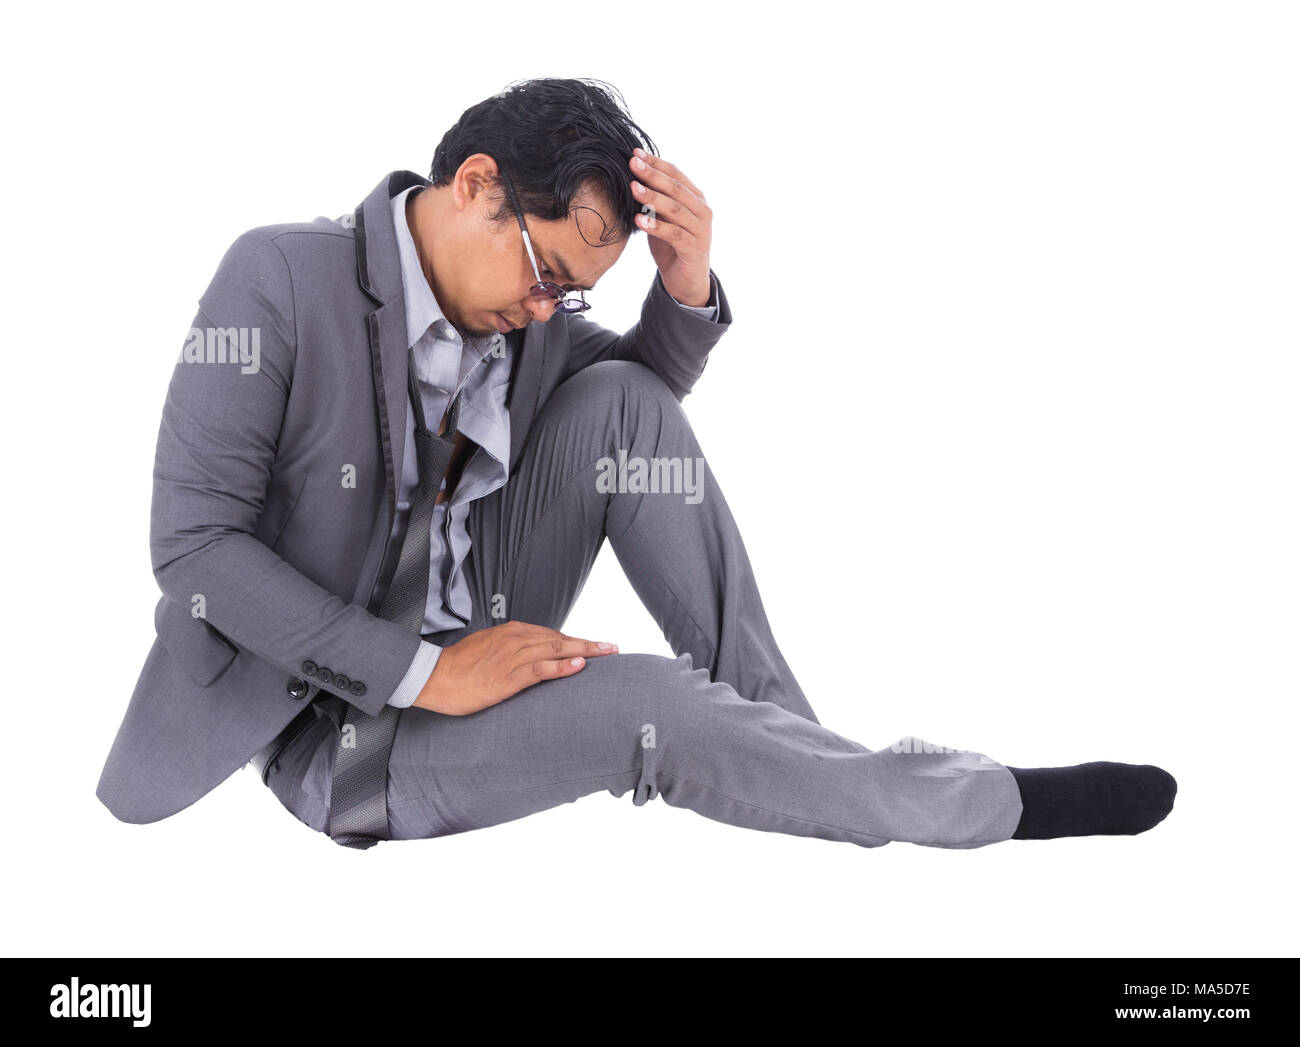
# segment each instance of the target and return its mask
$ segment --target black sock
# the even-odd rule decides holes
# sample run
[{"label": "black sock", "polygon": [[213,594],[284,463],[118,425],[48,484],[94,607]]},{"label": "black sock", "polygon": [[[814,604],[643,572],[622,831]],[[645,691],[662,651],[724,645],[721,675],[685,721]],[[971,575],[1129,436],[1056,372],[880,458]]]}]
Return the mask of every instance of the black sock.
[{"label": "black sock", "polygon": [[1107,762],[1093,762],[1067,767],[1039,768],[1007,768],[1013,775],[1021,793],[1023,813],[1012,839],[1045,839],[1074,836],[1101,835],[1134,835],[1148,830],[1165,818],[1172,808],[1177,788],[1176,780],[1160,767]]}]

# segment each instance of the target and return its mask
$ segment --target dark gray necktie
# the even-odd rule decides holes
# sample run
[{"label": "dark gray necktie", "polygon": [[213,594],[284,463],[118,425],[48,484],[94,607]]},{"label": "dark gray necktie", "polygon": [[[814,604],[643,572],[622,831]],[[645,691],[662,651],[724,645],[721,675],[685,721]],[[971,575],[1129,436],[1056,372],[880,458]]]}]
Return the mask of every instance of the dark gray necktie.
[{"label": "dark gray necktie", "polygon": [[[387,704],[375,717],[348,702],[334,765],[328,833],[340,845],[364,849],[388,837],[387,804],[388,763],[401,709]],[[430,527],[437,498],[452,455],[461,402],[458,393],[451,403],[445,431],[441,437],[426,429],[420,393],[416,383],[414,349],[408,351],[408,389],[415,419],[415,438],[419,479],[412,495],[406,529],[396,570],[377,615],[421,634],[427,606],[431,548]]]}]

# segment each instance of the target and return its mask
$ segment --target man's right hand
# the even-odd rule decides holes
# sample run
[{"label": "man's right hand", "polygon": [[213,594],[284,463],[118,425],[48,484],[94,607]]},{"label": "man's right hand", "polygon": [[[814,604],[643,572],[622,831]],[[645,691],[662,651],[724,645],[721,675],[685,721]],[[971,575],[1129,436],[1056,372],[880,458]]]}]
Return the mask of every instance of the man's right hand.
[{"label": "man's right hand", "polygon": [[578,639],[546,627],[513,620],[479,630],[443,649],[433,672],[413,705],[430,711],[456,716],[467,715],[500,702],[537,682],[574,675],[584,667],[586,658],[618,653],[617,645]]}]

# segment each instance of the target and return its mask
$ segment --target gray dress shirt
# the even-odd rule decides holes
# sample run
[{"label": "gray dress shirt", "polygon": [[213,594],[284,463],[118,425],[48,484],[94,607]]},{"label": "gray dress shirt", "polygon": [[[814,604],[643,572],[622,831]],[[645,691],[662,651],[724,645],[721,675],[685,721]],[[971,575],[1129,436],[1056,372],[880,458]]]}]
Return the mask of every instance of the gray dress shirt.
[{"label": "gray dress shirt", "polygon": [[[407,196],[422,189],[417,185],[393,198],[391,208],[399,251],[409,344],[414,349],[417,383],[427,426],[435,431],[455,392],[461,390],[461,409],[457,429],[475,444],[451,497],[435,507],[431,523],[430,582],[422,635],[463,627],[470,620],[472,607],[463,564],[470,547],[466,521],[471,503],[499,489],[507,480],[510,442],[509,412],[505,405],[513,351],[502,334],[463,339],[446,319],[423,272],[406,216]],[[381,577],[388,577],[400,554],[412,495],[418,480],[413,410],[408,402],[404,464],[388,558]],[[406,675],[386,704],[401,707],[411,706],[435,669],[442,648],[423,640]],[[715,303],[702,307],[680,306],[716,321],[718,309]],[[375,600],[383,601],[384,587],[376,589]]]}]

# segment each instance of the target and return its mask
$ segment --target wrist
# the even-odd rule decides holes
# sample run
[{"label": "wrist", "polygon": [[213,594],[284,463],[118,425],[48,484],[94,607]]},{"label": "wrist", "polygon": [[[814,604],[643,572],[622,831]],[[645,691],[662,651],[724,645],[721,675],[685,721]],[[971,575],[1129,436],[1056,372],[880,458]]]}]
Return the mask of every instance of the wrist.
[{"label": "wrist", "polygon": [[696,308],[702,308],[708,306],[712,297],[710,288],[706,287],[704,294],[680,296],[675,294],[671,295],[678,303],[684,306]]},{"label": "wrist", "polygon": [[436,666],[413,703],[414,706],[434,712],[440,712],[440,704],[441,690],[436,681],[437,673]]},{"label": "wrist", "polygon": [[688,288],[675,287],[671,288],[665,283],[665,289],[677,304],[689,307],[702,308],[709,305],[713,296],[712,291],[712,280],[710,275],[706,274],[702,285]]}]

